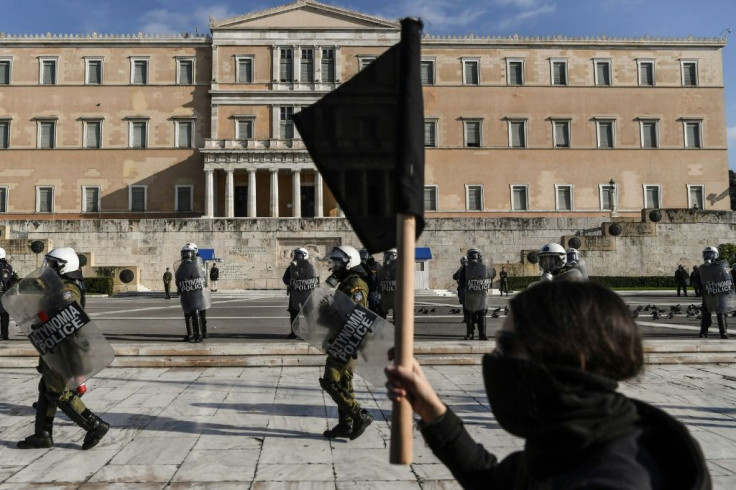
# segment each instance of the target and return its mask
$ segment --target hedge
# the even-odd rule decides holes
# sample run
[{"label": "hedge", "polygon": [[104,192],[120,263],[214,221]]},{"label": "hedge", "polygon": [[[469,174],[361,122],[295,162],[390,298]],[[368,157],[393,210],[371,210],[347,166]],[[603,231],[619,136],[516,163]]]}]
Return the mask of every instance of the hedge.
[{"label": "hedge", "polygon": [[[611,288],[628,287],[647,287],[676,288],[674,276],[646,276],[642,277],[632,276],[590,276],[589,279]],[[509,277],[509,290],[520,290],[524,289],[531,283],[539,280],[539,276],[518,276],[514,277]]]},{"label": "hedge", "polygon": [[84,278],[85,286],[85,292],[95,294],[102,294],[113,295],[113,278],[109,277],[97,277],[95,278]]}]

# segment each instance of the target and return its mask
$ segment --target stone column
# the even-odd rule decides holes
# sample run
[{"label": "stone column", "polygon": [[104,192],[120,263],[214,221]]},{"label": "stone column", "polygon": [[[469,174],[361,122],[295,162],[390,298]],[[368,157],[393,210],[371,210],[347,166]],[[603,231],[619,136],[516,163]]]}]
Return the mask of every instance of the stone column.
[{"label": "stone column", "polygon": [[247,205],[248,217],[253,218],[257,217],[256,202],[256,169],[248,169],[248,200]]},{"label": "stone column", "polygon": [[234,169],[226,169],[226,180],[225,199],[226,217],[230,218],[234,217]]},{"label": "stone column", "polygon": [[210,218],[214,218],[214,188],[213,177],[214,169],[205,169],[205,217]]},{"label": "stone column", "polygon": [[315,217],[323,217],[324,213],[323,196],[323,183],[321,174],[319,172],[315,172]]},{"label": "stone column", "polygon": [[278,183],[278,169],[270,169],[270,213],[271,217],[279,217],[279,206]]},{"label": "stone column", "polygon": [[300,218],[301,216],[301,186],[300,169],[295,169],[292,173],[292,201],[293,217]]}]

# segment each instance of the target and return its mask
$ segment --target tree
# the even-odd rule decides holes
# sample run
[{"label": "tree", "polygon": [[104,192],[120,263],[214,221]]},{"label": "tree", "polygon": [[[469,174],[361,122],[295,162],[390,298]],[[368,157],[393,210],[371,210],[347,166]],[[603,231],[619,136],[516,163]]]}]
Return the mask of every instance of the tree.
[{"label": "tree", "polygon": [[726,260],[730,264],[734,264],[736,261],[736,244],[730,243],[723,243],[718,246],[719,256],[719,260]]}]

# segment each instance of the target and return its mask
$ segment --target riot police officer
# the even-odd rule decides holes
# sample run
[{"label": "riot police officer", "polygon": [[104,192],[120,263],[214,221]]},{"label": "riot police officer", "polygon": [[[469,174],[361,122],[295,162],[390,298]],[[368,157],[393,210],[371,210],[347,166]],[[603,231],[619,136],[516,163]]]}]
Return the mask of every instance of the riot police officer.
[{"label": "riot police officer", "polygon": [[701,327],[699,337],[704,338],[708,337],[708,330],[712,323],[712,312],[716,313],[720,336],[723,340],[729,338],[727,331],[727,313],[736,310],[736,293],[734,289],[734,282],[729,270],[729,264],[726,260],[718,261],[719,255],[718,249],[712,246],[707,246],[702,253],[704,263],[699,267],[695,278],[702,292],[703,299],[702,304]]},{"label": "riot police officer", "polygon": [[466,340],[474,338],[474,329],[476,324],[478,328],[478,340],[487,340],[486,329],[486,314],[488,309],[487,298],[488,292],[491,288],[492,281],[495,274],[495,270],[490,269],[482,263],[482,254],[480,250],[476,248],[470,248],[466,254],[468,263],[465,267],[465,306],[468,313],[468,319],[466,323]]},{"label": "riot police officer", "polygon": [[187,333],[182,340],[186,342],[202,342],[205,335],[201,313],[211,305],[209,290],[206,285],[205,272],[201,259],[196,256],[195,248],[190,244],[186,244],[181,250],[181,260],[174,265],[176,286],[184,314]]},{"label": "riot police officer", "polygon": [[579,281],[583,280],[583,275],[581,271],[575,267],[566,267],[567,259],[567,253],[563,246],[556,243],[548,243],[541,248],[538,254],[540,267],[543,271],[540,281],[555,280],[572,280]]},{"label": "riot police officer", "polygon": [[366,248],[362,248],[359,252],[361,260],[361,265],[366,273],[365,280],[369,289],[368,306],[370,310],[377,313],[379,312],[380,304],[379,278],[378,276],[381,266],[368,251]]},{"label": "riot police officer", "polygon": [[[201,330],[201,339],[208,339],[207,320],[207,310],[210,306],[209,302],[207,307],[199,311],[199,315]],[[208,288],[207,279],[206,268],[198,252],[198,247],[195,243],[191,242],[186,244],[186,246],[194,250],[195,256],[203,272],[203,276],[205,280],[205,287]],[[218,275],[219,278],[219,272]]]},{"label": "riot police officer", "polygon": [[[7,261],[5,248],[0,247],[0,297],[2,297],[3,293],[9,289],[18,278],[12,267]],[[9,340],[9,322],[10,318],[8,313],[4,308],[0,301],[0,337],[4,340]]]},{"label": "riot police officer", "polygon": [[287,293],[289,296],[289,302],[287,310],[290,315],[290,332],[287,338],[294,339],[297,337],[293,330],[294,323],[299,313],[301,305],[303,306],[312,290],[318,286],[319,279],[315,271],[314,265],[309,261],[309,253],[307,249],[299,247],[292,252],[293,260],[287,268],[282,279],[287,286]]},{"label": "riot police officer", "polygon": [[[585,261],[581,258],[578,250],[572,247],[571,247],[566,250],[566,263],[560,271],[560,275],[563,275],[573,269],[579,270],[582,280],[588,280],[587,267],[586,269]],[[572,279],[572,276],[565,278],[568,279]]]},{"label": "riot police officer", "polygon": [[460,259],[460,266],[458,270],[454,273],[452,277],[457,283],[457,291],[459,303],[462,305],[463,317],[463,323],[467,324],[468,320],[468,316],[467,311],[465,305],[465,268],[467,264],[467,257],[463,255]]},{"label": "riot police officer", "polygon": [[[82,449],[86,450],[96,446],[109,429],[109,425],[89,410],[75,391],[70,390],[65,380],[46,363],[43,358],[39,358],[38,370],[42,376],[39,386],[39,397],[35,405],[36,411],[34,434],[17,443],[17,447],[21,449],[50,448],[54,446],[52,434],[54,418],[58,407],[75,423],[86,431]],[[42,267],[54,270],[61,278],[64,289],[64,296],[84,307],[85,299],[82,274],[79,265],[79,259],[73,248],[56,248],[47,253]]]},{"label": "riot police officer", "polygon": [[[339,423],[334,427],[324,432],[324,436],[328,438],[348,437],[353,440],[360,436],[373,421],[372,416],[360,404],[355,398],[352,381],[353,377],[353,358],[347,363],[328,355],[323,376],[319,381],[321,386],[338,405]],[[358,251],[352,246],[339,246],[333,248],[329,255],[332,264],[329,284],[336,281],[337,289],[363,308],[367,308],[367,301],[369,293],[368,286],[362,278],[365,274]]]},{"label": "riot police officer", "polygon": [[383,259],[383,263],[378,273],[380,300],[380,308],[379,315],[386,318],[390,310],[394,310],[396,293],[396,261],[398,256],[397,249],[393,248],[384,252]]}]

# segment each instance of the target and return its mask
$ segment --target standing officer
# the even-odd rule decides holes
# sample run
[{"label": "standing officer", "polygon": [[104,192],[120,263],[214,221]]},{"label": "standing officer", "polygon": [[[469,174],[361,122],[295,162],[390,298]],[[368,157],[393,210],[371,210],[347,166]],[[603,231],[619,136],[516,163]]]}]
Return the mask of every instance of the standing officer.
[{"label": "standing officer", "polygon": [[[39,396],[36,406],[35,429],[34,434],[17,443],[17,447],[21,449],[50,448],[54,445],[52,435],[54,418],[58,407],[75,423],[86,431],[82,449],[86,450],[96,446],[109,429],[109,425],[89,410],[78,395],[69,389],[65,380],[57,373],[40,357],[37,369],[43,376],[39,384]],[[63,281],[65,299],[73,300],[83,308],[85,304],[83,281],[78,256],[72,248],[56,248],[47,253],[42,267],[53,269]],[[80,388],[85,385],[79,385],[78,392],[83,393]]]},{"label": "standing officer", "polygon": [[[6,253],[4,249],[0,247],[0,297],[18,280],[18,276],[14,271],[11,265],[6,261]],[[9,322],[10,318],[8,313],[4,308],[0,301],[0,337],[4,340],[9,340]]]},{"label": "standing officer", "polygon": [[319,278],[316,273],[314,266],[309,260],[309,251],[305,248],[297,248],[292,253],[293,259],[287,268],[283,276],[282,280],[287,286],[287,294],[289,297],[289,302],[287,310],[290,315],[290,332],[287,338],[292,339],[298,338],[293,329],[301,307],[305,304],[310,293],[318,286]]},{"label": "standing officer", "polygon": [[681,290],[684,292],[684,296],[687,297],[687,283],[689,278],[688,274],[681,263],[676,270],[674,276],[677,288],[677,295],[679,298]]},{"label": "standing officer", "polygon": [[396,261],[398,256],[397,249],[393,248],[384,252],[383,263],[378,273],[380,300],[380,310],[379,315],[386,318],[390,310],[394,310],[396,293]]},{"label": "standing officer", "polygon": [[460,259],[460,268],[454,273],[452,277],[457,283],[457,292],[459,301],[462,306],[463,316],[463,323],[467,324],[468,320],[468,316],[467,311],[465,305],[465,268],[467,264],[467,257],[463,255]]},{"label": "standing officer", "polygon": [[580,281],[584,280],[583,272],[576,267],[566,267],[567,261],[567,253],[565,249],[557,243],[548,243],[541,248],[538,254],[539,260],[539,264],[543,271],[540,281],[555,280],[567,280]]},{"label": "standing officer", "polygon": [[[199,311],[200,324],[201,328],[201,335],[203,339],[208,339],[207,326],[207,309],[209,309],[211,304],[209,301],[210,296],[208,292],[207,296],[208,300],[206,308]],[[187,246],[193,249],[195,254],[196,259],[202,271],[203,276],[205,279],[205,288],[208,287],[207,283],[207,279],[206,268],[203,261],[199,255],[198,250],[198,246],[194,243],[189,242]],[[219,278],[219,271],[218,276]]]},{"label": "standing officer", "polygon": [[167,267],[162,277],[165,291],[165,295],[166,299],[171,299],[171,294],[170,294],[172,278],[173,278],[171,271],[170,273],[170,268]]},{"label": "standing officer", "polygon": [[708,338],[708,330],[712,323],[712,312],[716,313],[720,336],[723,339],[728,339],[727,326],[727,313],[736,310],[736,295],[733,279],[729,271],[729,264],[725,260],[717,261],[719,254],[718,249],[712,246],[707,246],[702,253],[704,263],[699,267],[696,280],[699,284],[703,296],[701,321],[700,338]]},{"label": "standing officer", "polygon": [[508,273],[503,265],[499,274],[500,280],[499,288],[501,297],[505,291],[507,298],[509,294],[508,281]]},{"label": "standing officer", "polygon": [[204,267],[200,258],[196,256],[195,248],[188,244],[181,249],[181,261],[175,264],[175,282],[184,314],[187,333],[183,340],[187,342],[201,342],[206,336],[206,330],[203,325],[201,313],[211,306],[210,293],[207,287]]},{"label": "standing officer", "polygon": [[216,292],[217,290],[217,283],[219,279],[219,268],[218,268],[216,263],[213,263],[209,276],[210,280],[210,287],[212,292]]},{"label": "standing officer", "polygon": [[[322,434],[327,438],[342,438],[347,437],[351,440],[358,438],[373,421],[372,416],[359,403],[355,398],[352,381],[354,359],[350,359],[347,364],[328,354],[323,377],[319,381],[321,386],[330,396],[338,406],[339,421],[337,425]],[[332,262],[330,282],[337,281],[337,290],[349,297],[355,303],[366,309],[369,292],[366,282],[360,277],[366,275],[361,265],[360,255],[354,247],[348,246],[339,246],[332,249],[329,256]],[[330,344],[335,339],[327,339]]]},{"label": "standing officer", "polygon": [[465,304],[468,314],[468,318],[466,324],[466,333],[465,340],[469,340],[474,338],[474,330],[476,324],[478,327],[478,340],[487,340],[486,329],[486,314],[488,309],[487,298],[495,272],[482,263],[482,254],[480,250],[476,248],[470,248],[466,254],[468,262],[465,268]]},{"label": "standing officer", "polygon": [[359,252],[361,260],[361,265],[366,273],[365,280],[368,286],[369,290],[368,305],[370,310],[377,313],[379,312],[380,302],[379,280],[378,275],[381,266],[365,248],[361,248]]}]

